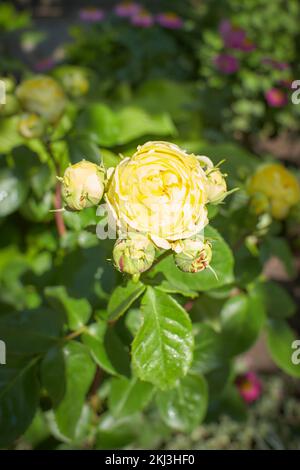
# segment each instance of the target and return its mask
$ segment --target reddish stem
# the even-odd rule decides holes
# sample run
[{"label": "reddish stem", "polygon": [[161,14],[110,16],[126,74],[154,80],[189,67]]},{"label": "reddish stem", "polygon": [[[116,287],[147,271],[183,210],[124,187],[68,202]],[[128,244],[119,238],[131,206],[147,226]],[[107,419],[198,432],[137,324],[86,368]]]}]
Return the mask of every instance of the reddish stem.
[{"label": "reddish stem", "polygon": [[[63,218],[63,213],[61,212],[55,212],[55,220],[58,233],[61,238],[66,232],[66,229]],[[62,207],[61,188],[61,184],[58,180],[56,184],[55,193],[54,204],[55,210],[60,210]]]}]

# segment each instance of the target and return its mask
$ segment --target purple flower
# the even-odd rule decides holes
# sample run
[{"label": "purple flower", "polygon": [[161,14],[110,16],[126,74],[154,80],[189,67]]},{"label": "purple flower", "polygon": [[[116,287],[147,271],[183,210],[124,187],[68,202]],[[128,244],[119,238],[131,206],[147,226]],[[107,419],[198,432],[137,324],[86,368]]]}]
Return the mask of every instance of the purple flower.
[{"label": "purple flower", "polygon": [[273,69],[280,70],[286,70],[289,68],[289,64],[284,62],[281,62],[271,58],[267,57],[266,57],[262,59],[262,63],[266,65],[270,65]]},{"label": "purple flower", "polygon": [[172,12],[164,12],[166,13],[161,13],[157,15],[156,16],[156,22],[161,26],[171,29],[181,29],[183,25],[183,20],[176,13]]},{"label": "purple flower", "polygon": [[34,64],[34,69],[35,71],[40,73],[48,71],[55,67],[56,63],[56,61],[51,57],[49,57],[41,60]]},{"label": "purple flower", "polygon": [[273,87],[265,93],[265,98],[269,106],[273,107],[278,108],[282,107],[286,105],[288,100],[286,95],[283,91],[278,88]]},{"label": "purple flower", "polygon": [[231,24],[230,20],[222,20],[219,27],[219,32],[223,40],[224,46],[232,49],[241,50],[245,52],[249,52],[256,48],[253,42],[248,39],[244,30]]},{"label": "purple flower", "polygon": [[131,17],[131,23],[135,26],[146,28],[151,27],[154,23],[154,19],[152,14],[145,10],[141,10],[140,12],[135,15]]},{"label": "purple flower", "polygon": [[238,389],[240,394],[246,403],[251,403],[255,401],[260,397],[262,392],[262,388],[261,383],[257,375],[253,372],[248,372],[238,376],[236,379],[235,383]]},{"label": "purple flower", "polygon": [[223,73],[226,74],[232,74],[236,72],[239,68],[239,62],[237,58],[229,54],[220,54],[214,58],[214,63],[218,70]]},{"label": "purple flower", "polygon": [[103,20],[105,15],[103,11],[103,10],[97,8],[91,7],[87,7],[89,8],[84,8],[79,10],[79,16],[82,21],[89,22],[99,22]]},{"label": "purple flower", "polygon": [[137,14],[141,11],[142,8],[138,3],[127,1],[117,4],[114,10],[115,14],[120,17],[124,17],[124,18],[133,16]]}]

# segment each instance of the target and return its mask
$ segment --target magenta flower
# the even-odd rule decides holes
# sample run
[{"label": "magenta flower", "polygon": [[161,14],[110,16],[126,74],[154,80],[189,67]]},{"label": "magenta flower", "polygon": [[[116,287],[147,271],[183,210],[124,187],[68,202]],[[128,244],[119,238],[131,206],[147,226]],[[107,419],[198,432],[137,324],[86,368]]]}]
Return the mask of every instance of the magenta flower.
[{"label": "magenta flower", "polygon": [[99,22],[103,20],[105,15],[103,11],[103,10],[97,8],[91,7],[87,7],[89,8],[84,8],[79,10],[79,17],[82,21],[94,23],[92,22]]},{"label": "magenta flower", "polygon": [[241,396],[245,401],[247,403],[251,403],[255,401],[260,397],[262,392],[262,388],[261,383],[257,375],[253,372],[248,372],[238,376],[236,379],[235,383]]},{"label": "magenta flower", "polygon": [[278,108],[282,107],[286,105],[288,100],[286,95],[283,90],[274,87],[269,90],[265,93],[265,98],[269,106],[273,107]]},{"label": "magenta flower", "polygon": [[141,10],[140,12],[135,15],[131,17],[131,23],[135,26],[146,28],[151,27],[154,23],[154,18],[152,14],[145,10]]},{"label": "magenta flower", "polygon": [[50,70],[55,67],[56,63],[56,61],[51,57],[49,57],[41,60],[34,64],[34,70],[37,72],[41,73],[46,72]]},{"label": "magenta flower", "polygon": [[254,43],[247,38],[246,33],[243,29],[235,26],[231,24],[230,20],[224,20],[220,22],[219,30],[220,34],[223,40],[224,46],[232,49],[241,50],[245,52],[249,52],[255,49]]},{"label": "magenta flower", "polygon": [[226,74],[232,74],[236,72],[239,68],[239,62],[237,58],[229,54],[228,54],[222,53],[224,54],[220,54],[214,58],[214,63],[218,70],[223,73]]},{"label": "magenta flower", "polygon": [[142,9],[142,8],[138,3],[127,1],[117,4],[114,10],[115,14],[120,17],[127,18],[125,17],[130,17],[138,14]]},{"label": "magenta flower", "polygon": [[166,13],[161,13],[157,15],[156,16],[156,21],[160,26],[171,29],[181,29],[183,25],[183,20],[176,13],[172,12],[164,12]]}]

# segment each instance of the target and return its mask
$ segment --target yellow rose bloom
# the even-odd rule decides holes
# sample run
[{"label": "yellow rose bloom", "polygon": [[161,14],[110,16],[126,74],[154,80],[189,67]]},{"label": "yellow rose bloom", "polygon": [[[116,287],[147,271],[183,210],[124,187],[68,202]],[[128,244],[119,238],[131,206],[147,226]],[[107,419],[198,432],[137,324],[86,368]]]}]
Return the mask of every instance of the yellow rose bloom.
[{"label": "yellow rose bloom", "polygon": [[139,147],[131,158],[125,158],[115,169],[109,181],[107,190],[106,199],[121,232],[136,231],[148,235],[153,242],[160,248],[167,249],[171,248],[175,251],[180,251],[180,240],[191,237],[203,229],[208,222],[205,204],[208,202],[206,190],[207,178],[196,156],[188,154],[176,145],[166,142],[148,142]]},{"label": "yellow rose bloom", "polygon": [[35,113],[43,117],[51,123],[55,123],[61,116],[66,106],[66,98],[63,90],[59,83],[56,82],[53,78],[41,75],[30,79],[28,79],[21,83],[17,90],[17,96],[24,110],[33,113]]},{"label": "yellow rose bloom", "polygon": [[[264,195],[269,202],[271,215],[276,219],[280,220],[286,217],[291,207],[297,204],[300,200],[300,186],[295,176],[280,164],[275,163],[271,163],[263,166],[257,170],[250,180],[248,186],[248,191],[251,196],[255,197],[259,194]],[[260,213],[259,209],[260,205],[254,205],[257,209],[256,213]]]}]

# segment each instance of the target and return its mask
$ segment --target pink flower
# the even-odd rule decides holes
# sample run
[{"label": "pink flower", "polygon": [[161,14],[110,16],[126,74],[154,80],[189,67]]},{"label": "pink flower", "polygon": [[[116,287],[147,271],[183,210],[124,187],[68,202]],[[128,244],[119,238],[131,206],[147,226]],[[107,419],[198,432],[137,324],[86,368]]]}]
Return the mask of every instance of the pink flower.
[{"label": "pink flower", "polygon": [[141,10],[140,12],[135,15],[131,17],[131,23],[136,26],[140,27],[145,28],[151,27],[154,23],[154,19],[152,14],[145,10]]},{"label": "pink flower", "polygon": [[257,375],[253,372],[248,372],[244,374],[237,377],[235,383],[241,396],[245,401],[247,403],[251,403],[255,401],[260,397],[262,392],[262,388],[261,383]]},{"label": "pink flower", "polygon": [[273,87],[265,93],[265,98],[269,106],[273,107],[278,108],[282,107],[286,105],[288,100],[286,94],[281,89]]},{"label": "pink flower", "polygon": [[161,13],[156,16],[156,22],[161,26],[171,29],[181,29],[183,25],[183,20],[176,13],[172,12],[164,12],[166,13]]},{"label": "pink flower", "polygon": [[134,2],[128,1],[127,1],[117,4],[114,10],[115,14],[120,17],[129,17],[133,16],[137,14],[141,11],[142,7],[138,4]]},{"label": "pink flower", "polygon": [[79,16],[82,21],[89,22],[99,22],[103,20],[105,15],[103,11],[103,10],[92,7],[88,7],[79,10]]},{"label": "pink flower", "polygon": [[34,70],[37,72],[45,72],[51,70],[56,64],[55,60],[51,57],[40,60],[39,62],[38,62],[34,64]]},{"label": "pink flower", "polygon": [[223,40],[224,46],[228,48],[234,49],[241,50],[245,52],[249,52],[255,49],[254,43],[247,38],[246,33],[243,29],[235,26],[231,24],[230,20],[224,20],[220,22],[219,30],[220,34]]},{"label": "pink flower", "polygon": [[219,71],[225,74],[232,74],[236,72],[239,68],[239,63],[238,59],[231,55],[227,54],[219,54],[219,55],[215,57],[214,62],[215,65]]}]

